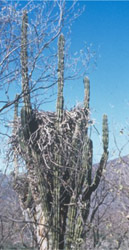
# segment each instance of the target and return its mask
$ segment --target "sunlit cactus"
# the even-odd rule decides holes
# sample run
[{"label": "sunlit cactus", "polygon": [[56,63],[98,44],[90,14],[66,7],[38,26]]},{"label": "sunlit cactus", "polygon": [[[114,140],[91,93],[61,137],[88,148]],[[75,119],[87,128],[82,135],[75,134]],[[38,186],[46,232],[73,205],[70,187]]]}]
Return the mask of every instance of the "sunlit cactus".
[{"label": "sunlit cactus", "polygon": [[22,21],[21,39],[21,58],[22,74],[22,91],[24,104],[27,110],[31,108],[30,95],[29,83],[28,70],[28,61],[27,44],[27,34],[28,22],[28,18],[27,11],[24,11]]},{"label": "sunlit cactus", "polygon": [[[55,161],[57,165],[53,166],[53,203],[52,207],[53,215],[53,225],[54,229],[52,233],[53,241],[52,245],[53,249],[58,250],[60,246],[60,233],[59,235],[60,227],[60,182],[60,170],[59,165],[60,167],[62,163],[62,159],[61,155],[57,154],[55,150]],[[62,33],[59,37],[58,42],[58,87],[56,111],[56,115],[57,119],[56,124],[56,128],[58,132],[59,133],[60,133],[60,129],[61,123],[63,119],[63,113],[64,99],[63,95],[64,79],[64,37]],[[57,143],[58,145],[58,140]]]},{"label": "sunlit cactus", "polygon": [[[16,94],[14,106],[14,120],[13,133],[16,134],[17,129],[18,115],[18,94]],[[18,168],[18,154],[17,149],[15,144],[14,146],[14,177],[17,178],[19,169]]]},{"label": "sunlit cactus", "polygon": [[21,38],[21,61],[22,85],[22,89],[23,101],[24,105],[22,109],[21,110],[21,120],[22,126],[24,129],[23,131],[24,135],[26,138],[27,140],[29,137],[29,133],[28,122],[30,121],[31,117],[31,110],[30,93],[29,85],[28,68],[28,61],[27,44],[27,34],[28,22],[28,18],[27,11],[24,11],[23,14],[22,21]]},{"label": "sunlit cactus", "polygon": [[[24,143],[22,144],[20,153],[24,159],[26,164],[28,178],[29,182],[28,186],[29,194],[26,195],[28,203],[34,202],[35,210],[34,218],[36,218],[37,236],[37,242],[41,244],[39,250],[59,250],[82,249],[82,245],[85,240],[85,229],[87,220],[90,210],[90,201],[92,193],[96,190],[100,182],[102,174],[107,162],[108,156],[108,123],[106,114],[103,117],[103,151],[101,159],[93,179],[92,171],[93,167],[93,142],[89,136],[88,129],[90,125],[89,115],[90,113],[90,82],[87,76],[84,77],[84,104],[82,108],[75,108],[70,111],[64,110],[64,99],[63,95],[64,79],[64,57],[65,53],[64,49],[65,41],[63,33],[59,36],[58,45],[58,76],[57,97],[56,112],[43,112],[40,118],[40,113],[36,116],[31,105],[28,72],[27,35],[28,20],[26,10],[23,14],[21,38],[21,57],[22,81],[23,107],[21,111],[21,128]],[[15,105],[15,116],[18,108]]]},{"label": "sunlit cactus", "polygon": [[[92,140],[88,136],[87,123],[89,120],[89,111],[90,89],[90,82],[88,77],[84,77],[84,94],[85,92],[84,101],[84,108],[87,112],[85,113],[87,117],[84,123],[82,123],[85,128],[82,128],[82,126],[78,127],[78,138],[81,133],[83,133],[82,158],[78,171],[77,178],[75,182],[74,190],[75,194],[73,203],[73,196],[72,195],[69,205],[67,219],[65,240],[66,248],[63,249],[81,249],[82,244],[84,240],[85,230],[85,224],[89,214],[90,208],[90,198],[92,194],[97,188],[100,182],[103,170],[106,166],[108,155],[108,124],[107,117],[108,116],[104,115],[103,120],[103,147],[104,151],[103,153],[94,178],[92,182],[93,155],[93,145]],[[76,177],[74,174],[73,176],[75,179]],[[75,143],[73,147],[76,147]],[[71,166],[74,167],[76,166]]]},{"label": "sunlit cactus", "polygon": [[[27,51],[28,47],[27,45],[28,41],[27,37],[28,19],[27,11],[25,10],[23,13],[22,21],[21,36],[21,62],[22,86],[23,106],[21,110],[21,126],[19,136],[19,142],[21,146],[22,153],[26,154],[26,158],[25,158],[27,170],[28,172],[28,179],[30,179],[30,183],[31,191],[35,200],[39,200],[39,185],[40,181],[39,180],[40,176],[39,172],[36,167],[39,157],[38,153],[33,147],[29,147],[28,142],[29,139],[33,132],[37,131],[37,123],[34,116],[31,105],[30,96],[29,80],[28,73],[28,55]],[[33,157],[35,164],[35,168],[32,159]],[[36,188],[34,184],[36,183],[37,182]]]},{"label": "sunlit cactus", "polygon": [[57,118],[58,122],[61,122],[63,117],[63,113],[64,99],[63,95],[64,79],[64,36],[62,33],[59,37],[58,44],[58,88],[57,105],[56,109],[57,111]]},{"label": "sunlit cactus", "polygon": [[17,119],[18,117],[18,99],[19,95],[17,94],[16,94],[14,108],[14,124]]},{"label": "sunlit cactus", "polygon": [[84,91],[85,95],[84,102],[84,108],[88,110],[89,108],[90,94],[90,82],[88,77],[86,75],[84,78]]},{"label": "sunlit cactus", "polygon": [[103,117],[103,144],[104,152],[106,153],[108,150],[109,137],[108,134],[108,120],[107,115],[104,114]]}]

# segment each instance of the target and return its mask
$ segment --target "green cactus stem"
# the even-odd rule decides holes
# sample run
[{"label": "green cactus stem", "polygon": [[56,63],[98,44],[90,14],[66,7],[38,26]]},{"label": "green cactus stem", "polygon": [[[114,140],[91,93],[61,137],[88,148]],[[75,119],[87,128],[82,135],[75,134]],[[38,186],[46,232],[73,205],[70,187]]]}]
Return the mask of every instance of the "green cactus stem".
[{"label": "green cactus stem", "polygon": [[27,34],[28,22],[28,18],[27,11],[25,11],[23,12],[22,23],[21,40],[21,57],[22,73],[22,85],[23,99],[26,110],[31,109],[30,94],[29,85],[28,68],[28,61],[27,44]]},{"label": "green cactus stem", "polygon": [[[53,213],[53,228],[54,226],[55,230],[53,230],[53,249],[57,250],[59,249],[60,233],[60,170],[58,166],[54,166],[53,169]],[[63,112],[64,100],[63,96],[64,78],[64,37],[62,33],[59,37],[58,44],[58,87],[57,104],[56,108],[57,114],[57,120],[56,128],[60,133],[60,125],[62,121],[63,117]],[[62,157],[56,153],[56,149],[55,151],[55,158],[56,164],[60,166],[62,162]],[[58,141],[57,139],[57,143],[58,145]]]},{"label": "green cactus stem", "polygon": [[63,117],[63,112],[64,100],[63,95],[64,79],[64,41],[65,43],[64,39],[64,35],[62,34],[61,34],[58,41],[58,87],[57,104],[57,108],[56,106],[57,114],[57,121],[60,122],[62,121]]},{"label": "green cactus stem", "polygon": [[106,154],[108,151],[109,138],[108,137],[108,120],[107,115],[104,114],[103,117],[103,149]]},{"label": "green cactus stem", "polygon": [[14,124],[17,119],[18,117],[18,99],[19,95],[17,94],[16,94],[14,108]]},{"label": "green cactus stem", "polygon": [[[93,158],[93,144],[91,139],[86,136],[84,143],[83,149],[82,160],[82,175],[81,173],[82,178],[80,178],[81,183],[80,184],[82,189],[82,186],[84,186],[84,182],[85,178],[87,179],[88,183],[88,185],[91,185],[92,170]],[[87,187],[87,182],[86,185]]]},{"label": "green cactus stem", "polygon": [[[28,18],[27,11],[24,11],[23,13],[22,22],[21,39],[21,59],[22,77],[22,90],[24,107],[21,110],[21,121],[23,129],[23,133],[26,140],[29,138],[30,134],[30,128],[29,128],[31,124],[28,123],[31,121],[32,115],[32,109],[30,99],[29,79],[28,74],[28,61],[27,44],[27,34],[28,22]],[[33,123],[31,127],[35,127]],[[36,128],[32,128],[33,130]]]},{"label": "green cactus stem", "polygon": [[98,186],[99,185],[103,170],[106,166],[108,157],[108,122],[107,115],[103,115],[103,129],[102,127],[103,133],[103,152],[98,168],[96,172],[96,174],[94,178],[93,182],[90,187],[89,192],[91,192],[95,191]]},{"label": "green cactus stem", "polygon": [[[93,161],[93,144],[88,132],[89,127],[90,99],[90,81],[88,77],[84,77],[84,104],[83,108],[77,107],[71,111],[64,111],[64,99],[63,95],[64,81],[64,50],[65,40],[63,34],[59,35],[58,46],[58,83],[57,96],[56,113],[48,112],[36,115],[31,106],[28,71],[27,34],[28,21],[27,12],[24,10],[22,21],[21,44],[21,59],[22,77],[23,107],[21,111],[21,133],[18,134],[23,140],[21,144],[20,152],[24,159],[27,167],[28,191],[26,202],[27,206],[31,206],[31,202],[34,202],[35,207],[40,207],[43,218],[43,224],[48,225],[48,232],[42,225],[43,233],[40,238],[42,242],[47,240],[47,249],[53,250],[66,249],[64,250],[75,249],[80,250],[84,240],[86,223],[90,210],[90,201],[92,193],[97,189],[104,169],[107,163],[108,155],[108,120],[106,115],[103,116],[103,153],[94,177],[92,177]],[[17,104],[16,102],[14,117],[17,117]],[[41,220],[36,219],[38,230],[38,223]]]},{"label": "green cactus stem", "polygon": [[[17,126],[18,112],[18,94],[16,94],[14,108],[14,124],[13,133],[16,134]],[[14,146],[14,177],[17,178],[19,170],[18,169],[18,155],[17,148],[18,147]]]},{"label": "green cactus stem", "polygon": [[84,106],[85,110],[89,110],[90,95],[90,82],[88,77],[86,75],[84,78],[84,97],[85,95],[84,102]]},{"label": "green cactus stem", "polygon": [[71,199],[68,207],[67,220],[66,228],[65,237],[65,250],[67,250],[71,249],[71,246],[73,242],[74,236],[75,221],[76,213],[76,198],[74,194],[71,197]]}]

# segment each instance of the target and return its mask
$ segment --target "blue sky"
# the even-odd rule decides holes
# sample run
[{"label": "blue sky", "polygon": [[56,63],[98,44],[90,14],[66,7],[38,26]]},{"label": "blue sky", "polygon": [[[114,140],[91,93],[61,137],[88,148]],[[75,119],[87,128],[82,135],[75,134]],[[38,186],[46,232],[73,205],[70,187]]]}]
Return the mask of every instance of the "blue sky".
[{"label": "blue sky", "polygon": [[[129,138],[129,2],[114,2],[106,1],[108,2],[100,1],[102,2],[94,1],[96,2],[88,1],[79,2],[81,7],[84,3],[86,7],[84,12],[76,21],[72,26],[71,43],[72,44],[71,49],[73,52],[82,48],[85,41],[88,44],[92,43],[93,48],[96,52],[97,58],[97,64],[96,69],[91,66],[87,73],[91,82],[91,100],[90,104],[91,108],[92,118],[96,120],[96,126],[101,135],[101,128],[102,114],[107,113],[109,120],[110,142],[110,158],[114,158],[118,156],[118,151],[114,142],[114,135],[116,138],[119,149],[120,149],[126,144],[121,153],[123,155],[128,154],[129,150],[129,146],[128,142]],[[66,105],[70,105],[78,101],[83,101],[83,84],[82,80],[76,80],[78,81],[66,84],[65,93],[65,99]],[[94,159],[96,162],[100,156],[100,143],[101,139],[93,130],[92,136],[94,140],[94,150],[95,154]]]},{"label": "blue sky", "polygon": [[[109,153],[110,159],[118,157],[119,153],[123,155],[129,154],[129,75],[129,1],[79,1],[80,8],[85,5],[85,10],[81,16],[76,20],[72,26],[72,32],[70,36],[71,40],[71,46],[69,50],[71,55],[83,48],[86,42],[88,47],[92,43],[92,50],[96,52],[96,68],[93,64],[87,71],[87,75],[89,76],[91,84],[91,97],[90,102],[91,112],[91,116],[95,121],[95,125],[100,134],[99,136],[95,129],[92,129],[92,136],[94,143],[94,162],[97,162],[100,158],[102,150],[101,139],[102,117],[105,112],[108,116],[109,122]],[[71,81],[66,81],[64,90],[65,98],[65,106],[69,108],[79,102],[83,103],[83,77],[82,79]],[[53,102],[44,108],[54,109]]]},{"label": "blue sky", "polygon": [[[129,2],[127,1],[79,1],[80,8],[85,5],[86,9],[78,19],[73,23],[70,37],[71,41],[71,46],[68,50],[72,55],[83,48],[86,42],[88,47],[92,43],[92,48],[96,53],[96,68],[93,64],[87,71],[87,75],[89,76],[91,84],[91,96],[90,100],[91,116],[95,121],[95,126],[99,133],[99,135],[93,127],[92,130],[92,137],[94,144],[94,162],[97,162],[100,158],[102,150],[101,139],[102,117],[105,112],[108,116],[109,122],[109,131],[110,141],[109,145],[110,159],[118,157],[119,150],[118,152],[117,145],[121,151],[121,155],[125,155],[129,153],[129,142],[128,144],[129,136]],[[66,81],[64,91],[65,103],[65,107],[70,108],[79,102],[83,102],[84,93],[83,84],[83,78],[72,81]],[[54,110],[56,106],[56,100],[51,103],[43,105],[43,109],[48,110]],[[114,139],[116,137],[117,147],[115,144]]]}]

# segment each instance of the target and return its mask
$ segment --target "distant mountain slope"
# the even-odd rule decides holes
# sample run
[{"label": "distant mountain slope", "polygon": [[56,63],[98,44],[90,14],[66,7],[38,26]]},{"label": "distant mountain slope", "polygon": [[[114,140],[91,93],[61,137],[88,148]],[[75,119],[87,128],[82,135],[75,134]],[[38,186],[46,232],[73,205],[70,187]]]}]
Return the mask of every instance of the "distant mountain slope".
[{"label": "distant mountain slope", "polygon": [[12,177],[1,174],[0,175],[0,249],[4,249],[6,250],[13,249],[22,250],[20,249],[25,249],[29,250],[30,238],[29,228],[28,228],[27,224],[23,223],[21,223],[22,219],[24,221],[20,207],[17,194],[16,193],[13,189],[12,184]]},{"label": "distant mountain slope", "polygon": [[[95,239],[96,243],[96,247],[93,247],[90,240],[88,247],[85,249],[98,249],[103,250],[103,249],[107,250],[112,249],[112,250],[117,249],[125,250],[129,249],[129,218],[129,156],[124,156],[126,157],[119,158],[108,162],[99,186],[97,192],[93,194],[92,198],[91,211],[91,217],[98,205],[93,221],[92,219],[92,225]],[[94,167],[96,170],[96,165]]]},{"label": "distant mountain slope", "polygon": [[[98,189],[93,195],[91,201],[91,211],[89,217],[90,229],[87,233],[87,237],[86,242],[84,249],[90,250],[95,249],[103,250],[118,249],[125,250],[129,249],[129,235],[128,231],[129,225],[129,164],[129,156],[125,156],[108,162],[105,170]],[[13,245],[14,249],[21,250],[16,244],[22,244],[23,238],[27,243],[27,239],[23,237],[28,234],[26,234],[26,228],[21,236],[21,228],[25,227],[25,224],[14,223],[10,218],[18,219],[22,220],[23,218],[21,209],[18,201],[18,197],[12,186],[12,177],[1,174],[0,175],[0,237],[0,249],[8,249],[6,248],[1,248],[6,244]],[[96,166],[95,164],[93,167],[93,172],[95,172]]]}]

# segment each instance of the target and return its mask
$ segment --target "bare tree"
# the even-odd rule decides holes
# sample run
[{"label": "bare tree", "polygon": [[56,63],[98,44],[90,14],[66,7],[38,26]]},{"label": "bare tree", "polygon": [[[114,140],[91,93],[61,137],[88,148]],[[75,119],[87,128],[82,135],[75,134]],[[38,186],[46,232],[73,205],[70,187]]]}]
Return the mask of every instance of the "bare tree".
[{"label": "bare tree", "polygon": [[45,1],[37,3],[34,1],[28,1],[25,5],[25,3],[8,2],[7,5],[5,1],[1,1],[1,17],[0,21],[1,25],[0,36],[0,80],[1,84],[0,87],[3,94],[3,98],[0,102],[0,112],[1,112],[10,107],[16,101],[15,97],[16,91],[20,94],[16,97],[20,101],[22,96],[25,94],[23,89],[21,87],[21,55],[21,50],[23,47],[21,41],[21,34],[22,16],[25,9],[28,14],[29,22],[27,22],[27,35],[28,39],[26,44],[27,48],[28,60],[27,64],[28,72],[28,77],[32,103],[34,104],[36,96],[38,95],[38,102],[37,107],[41,102],[40,95],[45,102],[47,89],[49,89],[57,83],[57,62],[56,64],[57,53],[55,49],[55,41],[61,32],[61,30],[70,27],[72,23],[82,12],[81,10],[76,8],[76,14],[74,10],[76,5],[76,1],[71,2],[68,6],[64,0],[62,1]]},{"label": "bare tree", "polygon": [[[5,0],[1,1],[0,20],[1,25],[0,30],[0,90],[2,94],[0,102],[0,115],[1,127],[0,134],[3,134],[2,143],[4,135],[10,136],[10,126],[12,130],[12,123],[13,115],[12,111],[13,105],[17,100],[22,107],[22,98],[25,94],[23,89],[21,87],[21,77],[22,73],[21,62],[21,51],[22,47],[21,40],[21,35],[22,17],[24,10],[27,10],[29,21],[27,25],[27,36],[28,38],[27,45],[28,62],[27,62],[29,86],[32,108],[36,109],[46,102],[50,102],[56,91],[53,87],[57,85],[57,57],[56,40],[63,28],[66,34],[72,23],[83,11],[76,7],[76,0],[68,4],[65,0],[61,1],[48,1],[38,2],[32,1],[22,2],[8,1],[8,4]],[[72,62],[65,62],[71,70],[72,74],[72,78],[78,76],[77,65],[80,59],[80,56],[75,57]],[[88,52],[87,57],[84,61],[85,63],[89,63]],[[65,78],[70,78],[69,70]]]}]

